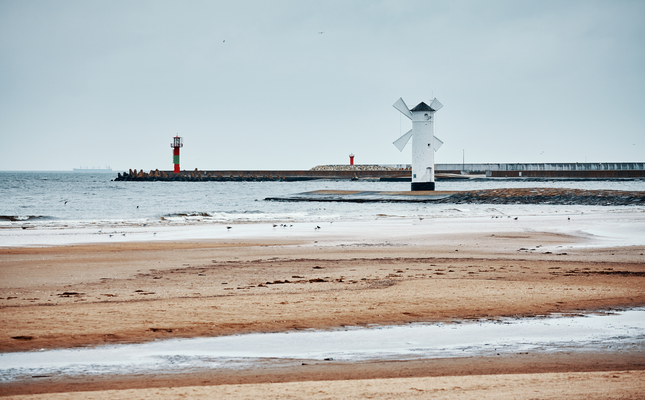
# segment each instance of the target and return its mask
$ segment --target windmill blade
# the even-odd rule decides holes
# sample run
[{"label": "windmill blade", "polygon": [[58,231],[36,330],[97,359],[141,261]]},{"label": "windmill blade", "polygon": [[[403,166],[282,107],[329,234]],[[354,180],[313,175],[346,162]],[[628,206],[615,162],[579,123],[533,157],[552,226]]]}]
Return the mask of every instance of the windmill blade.
[{"label": "windmill blade", "polygon": [[433,110],[437,111],[443,107],[443,105],[435,98],[434,98],[430,105],[430,106]]},{"label": "windmill blade", "polygon": [[399,111],[404,115],[410,119],[412,119],[412,115],[409,109],[406,104],[403,100],[402,98],[399,98],[396,103],[393,104],[393,107],[397,109]]},{"label": "windmill blade", "polygon": [[409,130],[408,132],[403,135],[395,141],[392,143],[400,150],[398,151],[403,151],[404,148],[412,136],[413,131]]},{"label": "windmill blade", "polygon": [[434,151],[436,152],[443,144],[443,142],[435,136],[434,137]]}]

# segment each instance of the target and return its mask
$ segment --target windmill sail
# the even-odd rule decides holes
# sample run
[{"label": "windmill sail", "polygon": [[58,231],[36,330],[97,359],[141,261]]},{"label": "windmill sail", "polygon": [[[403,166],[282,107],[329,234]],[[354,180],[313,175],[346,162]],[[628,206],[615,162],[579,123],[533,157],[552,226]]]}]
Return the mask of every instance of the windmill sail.
[{"label": "windmill sail", "polygon": [[412,114],[406,104],[403,100],[402,98],[399,98],[395,104],[392,106],[395,108],[403,114],[410,119],[412,118]]},{"label": "windmill sail", "polygon": [[398,151],[403,151],[404,148],[412,136],[413,130],[409,130],[408,132],[403,135],[395,141],[392,143],[400,150]]},{"label": "windmill sail", "polygon": [[434,98],[430,105],[430,106],[433,110],[437,111],[443,107],[443,105],[435,98]]},{"label": "windmill sail", "polygon": [[434,151],[436,152],[443,144],[443,142],[435,136],[434,137]]}]

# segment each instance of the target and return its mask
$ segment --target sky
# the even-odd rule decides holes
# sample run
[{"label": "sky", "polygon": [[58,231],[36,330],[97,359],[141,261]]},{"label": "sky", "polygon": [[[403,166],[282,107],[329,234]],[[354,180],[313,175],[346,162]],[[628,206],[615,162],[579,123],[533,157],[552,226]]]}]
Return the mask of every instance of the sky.
[{"label": "sky", "polygon": [[445,106],[435,114],[435,135],[445,143],[435,155],[435,163],[645,162],[645,0],[602,0],[371,0],[172,1],[162,0],[0,0],[0,170],[68,170],[81,166],[127,169],[172,170],[172,137],[182,136],[181,168],[190,170],[305,169],[324,164],[347,164],[353,152],[356,164],[403,164],[412,162],[410,144],[401,152],[391,143],[411,128],[411,122],[391,106],[401,97],[410,107],[435,97]]}]

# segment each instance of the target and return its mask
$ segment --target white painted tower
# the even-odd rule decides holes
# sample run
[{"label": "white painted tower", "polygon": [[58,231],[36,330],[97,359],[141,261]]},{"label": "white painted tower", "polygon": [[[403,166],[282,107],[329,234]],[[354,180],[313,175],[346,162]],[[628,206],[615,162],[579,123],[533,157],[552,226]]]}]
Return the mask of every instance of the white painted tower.
[{"label": "white painted tower", "polygon": [[401,151],[412,137],[412,182],[411,191],[435,190],[434,169],[435,165],[434,160],[434,152],[440,148],[443,142],[434,136],[434,113],[444,106],[436,98],[428,105],[423,102],[420,103],[412,109],[408,108],[404,101],[400,98],[393,106],[412,121],[412,129],[392,143]]}]

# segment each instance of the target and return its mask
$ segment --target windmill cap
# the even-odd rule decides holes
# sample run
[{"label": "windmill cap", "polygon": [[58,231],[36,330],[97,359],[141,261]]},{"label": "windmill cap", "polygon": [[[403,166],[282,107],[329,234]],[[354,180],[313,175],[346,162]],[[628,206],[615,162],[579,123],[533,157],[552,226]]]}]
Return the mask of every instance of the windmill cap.
[{"label": "windmill cap", "polygon": [[436,111],[436,110],[427,105],[425,102],[422,102],[410,110],[411,111],[413,112],[418,111]]}]

